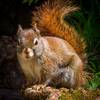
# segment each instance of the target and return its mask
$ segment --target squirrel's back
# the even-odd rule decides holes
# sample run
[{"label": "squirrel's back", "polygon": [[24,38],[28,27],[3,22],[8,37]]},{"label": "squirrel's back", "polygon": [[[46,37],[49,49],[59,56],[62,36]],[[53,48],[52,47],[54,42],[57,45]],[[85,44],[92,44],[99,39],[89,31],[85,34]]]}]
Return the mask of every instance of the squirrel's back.
[{"label": "squirrel's back", "polygon": [[67,41],[74,49],[79,56],[83,61],[84,63],[86,55],[85,53],[85,49],[86,45],[84,41],[77,32],[74,28],[67,23],[65,23],[64,19],[65,15],[69,15],[70,13],[78,10],[79,8],[71,4],[73,3],[69,0],[49,0],[45,2],[42,6],[37,9],[37,11],[33,11],[32,25],[34,26],[34,23],[37,23],[37,25],[41,33],[41,35],[47,35],[56,36],[64,39],[67,40]]}]

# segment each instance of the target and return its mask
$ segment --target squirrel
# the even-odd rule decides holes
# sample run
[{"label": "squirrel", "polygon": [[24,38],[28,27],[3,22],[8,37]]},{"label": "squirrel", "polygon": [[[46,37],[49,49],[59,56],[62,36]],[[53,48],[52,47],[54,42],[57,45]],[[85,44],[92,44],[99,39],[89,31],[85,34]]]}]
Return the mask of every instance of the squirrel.
[{"label": "squirrel", "polygon": [[72,3],[68,0],[54,0],[52,1],[48,0],[41,6],[36,10],[38,11],[33,11],[32,26],[34,27],[30,29],[24,29],[23,30],[21,26],[19,26],[17,34],[18,35],[18,39],[17,54],[18,60],[24,73],[26,77],[28,82],[31,83],[34,81],[34,83],[42,83],[48,85],[61,86],[69,88],[75,88],[80,86],[84,84],[85,82],[83,69],[86,61],[87,61],[86,57],[86,53],[85,51],[86,45],[85,41],[81,37],[74,28],[67,23],[65,23],[63,19],[65,15],[67,15],[74,11],[78,10],[78,7],[72,5]]}]

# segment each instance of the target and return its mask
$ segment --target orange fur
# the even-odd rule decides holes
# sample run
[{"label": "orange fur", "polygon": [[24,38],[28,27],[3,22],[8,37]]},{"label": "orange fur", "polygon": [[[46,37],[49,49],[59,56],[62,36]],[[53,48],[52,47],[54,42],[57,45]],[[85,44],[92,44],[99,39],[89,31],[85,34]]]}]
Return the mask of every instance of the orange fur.
[{"label": "orange fur", "polygon": [[65,17],[63,16],[67,16],[72,12],[77,11],[79,8],[73,5],[71,1],[69,0],[52,0],[54,1],[49,0],[42,5],[42,6],[37,9],[37,11],[33,11],[32,25],[34,26],[34,23],[37,23],[38,28],[39,28],[42,35],[47,35],[56,36],[64,39],[67,40],[70,45],[74,48],[76,52],[80,57],[83,61],[84,62],[85,62],[86,54],[85,52],[86,44],[83,38],[80,37],[80,36],[74,28],[67,23],[65,23],[63,18]]}]

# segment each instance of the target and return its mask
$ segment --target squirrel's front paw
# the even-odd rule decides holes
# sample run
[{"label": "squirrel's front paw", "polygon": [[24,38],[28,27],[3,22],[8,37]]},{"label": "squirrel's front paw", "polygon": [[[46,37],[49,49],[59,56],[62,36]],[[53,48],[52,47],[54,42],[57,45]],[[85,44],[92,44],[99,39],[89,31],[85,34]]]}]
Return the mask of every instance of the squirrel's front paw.
[{"label": "squirrel's front paw", "polygon": [[33,50],[29,48],[25,48],[23,51],[24,51],[25,57],[26,58],[28,59],[33,57],[34,55]]}]

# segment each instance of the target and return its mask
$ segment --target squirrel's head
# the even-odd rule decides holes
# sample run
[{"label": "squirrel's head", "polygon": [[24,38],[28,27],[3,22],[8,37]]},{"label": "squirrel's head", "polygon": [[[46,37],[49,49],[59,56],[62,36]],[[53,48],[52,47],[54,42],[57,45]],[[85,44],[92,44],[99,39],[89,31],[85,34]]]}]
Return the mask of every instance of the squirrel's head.
[{"label": "squirrel's head", "polygon": [[19,45],[25,48],[33,48],[33,47],[38,45],[38,41],[40,37],[40,32],[37,28],[35,24],[34,28],[28,29],[23,29],[19,24],[18,29],[17,35],[18,37],[18,45]]},{"label": "squirrel's head", "polygon": [[30,29],[23,29],[19,24],[18,29],[17,35],[18,37],[18,46],[20,49],[19,50],[21,51],[25,49],[27,52],[25,53],[32,54],[32,52],[35,53],[39,53],[37,52],[41,53],[41,51],[39,51],[39,47],[41,47],[41,41],[40,43],[41,40],[40,39],[41,35],[40,37],[40,32],[36,26],[35,24],[34,27]]}]

